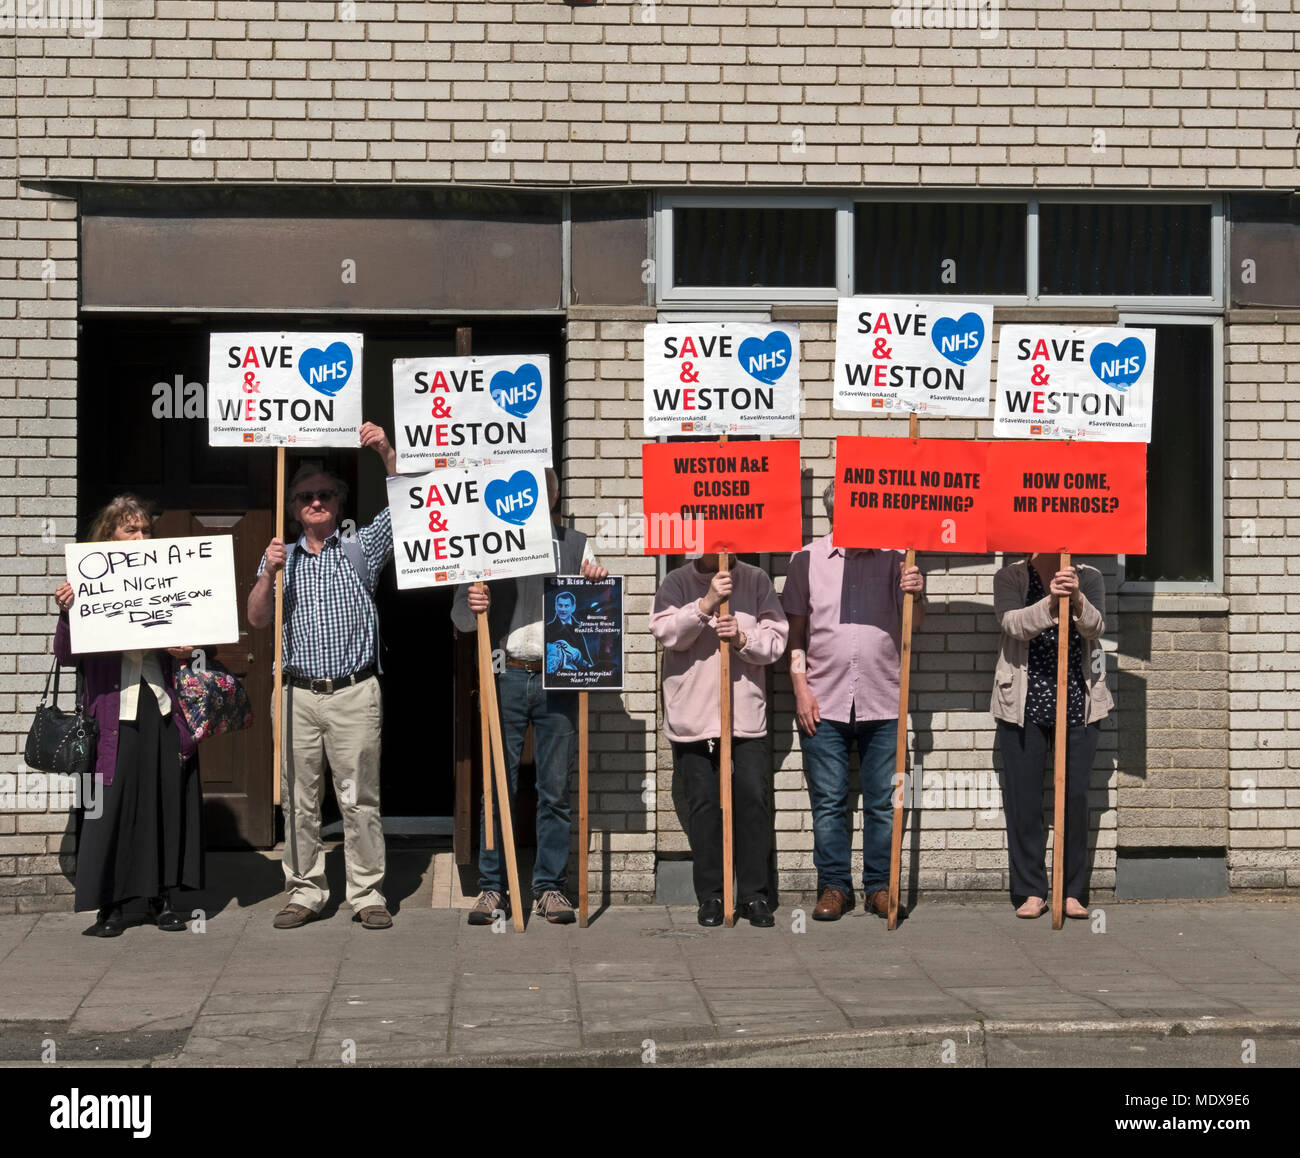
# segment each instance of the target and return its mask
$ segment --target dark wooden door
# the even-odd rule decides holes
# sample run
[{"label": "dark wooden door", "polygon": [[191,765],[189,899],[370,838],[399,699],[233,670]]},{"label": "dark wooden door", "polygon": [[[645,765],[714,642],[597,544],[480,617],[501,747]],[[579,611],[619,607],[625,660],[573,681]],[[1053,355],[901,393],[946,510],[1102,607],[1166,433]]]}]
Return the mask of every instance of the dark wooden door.
[{"label": "dark wooden door", "polygon": [[272,691],[273,631],[250,632],[244,610],[263,551],[273,532],[273,516],[269,509],[223,514],[168,509],[154,526],[157,537],[226,534],[232,535],[240,629],[239,642],[206,649],[244,683],[254,711],[254,724],[246,731],[204,739],[200,749],[200,770],[204,795],[207,842],[214,847],[270,847],[274,842],[272,743],[270,703]]}]

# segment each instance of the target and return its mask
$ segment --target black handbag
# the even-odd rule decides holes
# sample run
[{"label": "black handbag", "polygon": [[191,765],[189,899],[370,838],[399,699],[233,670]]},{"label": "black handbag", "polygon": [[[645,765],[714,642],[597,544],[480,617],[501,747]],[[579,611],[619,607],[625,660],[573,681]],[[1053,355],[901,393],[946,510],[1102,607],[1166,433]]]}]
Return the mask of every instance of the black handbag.
[{"label": "black handbag", "polygon": [[[49,675],[26,740],[25,759],[28,766],[40,771],[73,775],[82,775],[93,770],[99,730],[98,724],[84,709],[82,702],[82,680],[78,667],[74,708],[70,713],[58,709],[59,681],[59,665],[56,659]],[[53,701],[47,704],[52,679],[54,689]]]}]

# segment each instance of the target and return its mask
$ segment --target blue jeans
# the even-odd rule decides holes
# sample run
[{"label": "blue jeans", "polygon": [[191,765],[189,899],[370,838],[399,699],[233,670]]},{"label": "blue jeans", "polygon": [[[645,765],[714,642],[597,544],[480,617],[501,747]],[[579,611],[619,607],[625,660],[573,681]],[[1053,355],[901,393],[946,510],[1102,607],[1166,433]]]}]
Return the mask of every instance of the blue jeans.
[{"label": "blue jeans", "polygon": [[[537,779],[536,853],[532,885],[534,897],[549,889],[564,890],[570,845],[569,777],[577,755],[576,713],[577,693],[543,691],[543,674],[507,666],[497,680],[504,751],[512,800],[517,788],[519,764],[527,725],[531,722]],[[480,891],[506,892],[505,872],[501,858],[500,799],[494,799],[494,850],[486,849],[484,813],[480,807]]]},{"label": "blue jeans", "polygon": [[851,837],[846,816],[849,785],[851,747],[855,742],[860,756],[860,778],[863,813],[863,886],[866,896],[888,885],[893,816],[891,795],[897,738],[897,719],[845,723],[821,719],[812,737],[799,731],[813,819],[814,861],[818,876],[818,891],[831,886],[852,894]]}]

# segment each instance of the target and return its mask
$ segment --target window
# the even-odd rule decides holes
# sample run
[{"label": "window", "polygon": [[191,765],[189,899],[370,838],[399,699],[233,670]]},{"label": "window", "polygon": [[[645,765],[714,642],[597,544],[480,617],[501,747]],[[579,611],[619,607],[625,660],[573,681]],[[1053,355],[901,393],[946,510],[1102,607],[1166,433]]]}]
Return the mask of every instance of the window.
[{"label": "window", "polygon": [[1038,212],[1038,293],[1046,295],[1140,296],[1209,296],[1211,275],[1211,206],[1207,204],[1160,204],[1041,203]]},{"label": "window", "polygon": [[1152,438],[1148,448],[1147,519],[1147,554],[1124,558],[1125,585],[1160,585],[1160,590],[1217,591],[1221,581],[1220,561],[1222,473],[1220,441],[1221,355],[1218,323],[1193,323],[1167,318],[1123,317],[1125,325],[1153,327],[1156,331],[1155,375]]},{"label": "window", "polygon": [[1026,231],[1027,205],[1006,203],[882,201],[854,205],[854,293],[910,296],[1026,294]]},{"label": "window", "polygon": [[833,290],[836,283],[836,225],[834,208],[728,207],[682,207],[673,213],[673,287],[688,285],[741,288],[756,287],[826,287]]}]

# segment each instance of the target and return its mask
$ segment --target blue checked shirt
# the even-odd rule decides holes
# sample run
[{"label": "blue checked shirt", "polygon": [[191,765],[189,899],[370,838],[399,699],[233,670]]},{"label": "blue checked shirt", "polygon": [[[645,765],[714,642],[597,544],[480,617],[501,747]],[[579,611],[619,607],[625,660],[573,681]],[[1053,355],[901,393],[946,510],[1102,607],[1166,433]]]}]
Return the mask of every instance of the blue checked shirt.
[{"label": "blue checked shirt", "polygon": [[[372,579],[367,590],[340,545],[337,529],[324,543],[318,556],[305,547],[305,536],[300,537],[287,556],[283,616],[283,650],[285,674],[301,678],[340,679],[375,664],[379,621],[373,597],[379,574],[393,555],[391,516],[386,506],[371,523],[357,532]],[[264,554],[258,569],[259,577],[265,569],[266,559]]]}]

